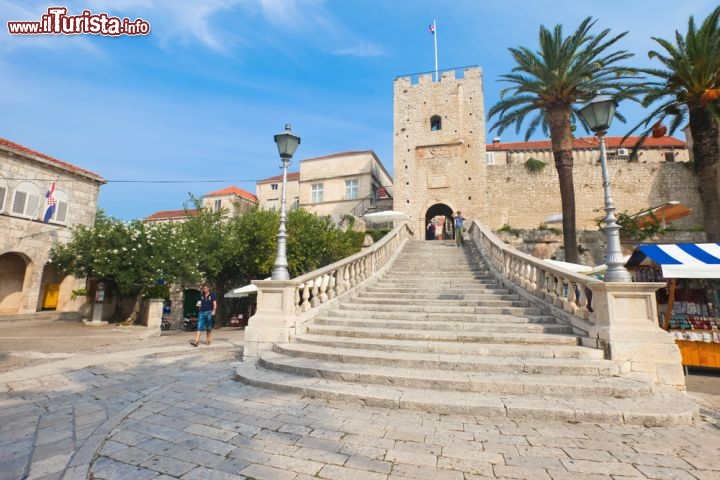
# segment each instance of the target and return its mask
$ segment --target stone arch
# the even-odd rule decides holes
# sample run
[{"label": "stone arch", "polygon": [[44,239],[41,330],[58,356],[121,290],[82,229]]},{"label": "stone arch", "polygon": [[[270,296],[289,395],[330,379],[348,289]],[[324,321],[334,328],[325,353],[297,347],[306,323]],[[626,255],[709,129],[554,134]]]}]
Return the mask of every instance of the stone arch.
[{"label": "stone arch", "polygon": [[441,203],[437,203],[430,206],[425,213],[425,227],[433,218],[436,222],[436,238],[441,239],[454,239],[454,234],[453,209],[446,204]]},{"label": "stone arch", "polygon": [[22,310],[25,294],[30,285],[32,274],[32,261],[27,255],[17,252],[8,252],[0,255],[0,313],[18,313]]}]

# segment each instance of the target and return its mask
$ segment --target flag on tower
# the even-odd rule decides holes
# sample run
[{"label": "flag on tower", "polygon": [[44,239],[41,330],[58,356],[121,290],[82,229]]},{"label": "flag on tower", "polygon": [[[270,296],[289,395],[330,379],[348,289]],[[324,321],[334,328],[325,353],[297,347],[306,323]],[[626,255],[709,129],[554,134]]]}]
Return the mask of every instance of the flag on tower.
[{"label": "flag on tower", "polygon": [[56,202],[54,197],[55,187],[55,182],[52,182],[51,186],[46,194],[47,204],[47,209],[45,213],[44,219],[44,223],[48,223],[52,217],[55,211],[56,206]]},{"label": "flag on tower", "polygon": [[430,23],[429,28],[430,33],[434,35],[435,33],[435,25]]}]

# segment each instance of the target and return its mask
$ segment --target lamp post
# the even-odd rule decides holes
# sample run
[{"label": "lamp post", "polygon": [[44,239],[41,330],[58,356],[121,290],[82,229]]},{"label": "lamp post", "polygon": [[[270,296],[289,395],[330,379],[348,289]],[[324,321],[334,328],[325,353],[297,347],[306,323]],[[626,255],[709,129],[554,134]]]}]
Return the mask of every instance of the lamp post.
[{"label": "lamp post", "polygon": [[580,109],[579,113],[589,128],[595,133],[599,140],[600,150],[600,159],[603,179],[604,197],[604,209],[606,213],[603,229],[607,238],[607,247],[606,260],[607,270],[605,276],[605,282],[628,282],[632,280],[630,274],[624,266],[619,233],[620,227],[617,223],[611,189],[606,156],[606,147],[604,137],[614,117],[616,105],[614,99],[607,95],[597,95]]},{"label": "lamp post", "polygon": [[290,279],[286,254],[286,242],[287,238],[286,229],[286,199],[287,171],[293,155],[297,147],[300,143],[300,137],[292,134],[290,124],[286,124],[284,132],[275,135],[274,140],[277,145],[282,164],[283,173],[282,178],[280,213],[280,224],[277,236],[277,252],[271,276],[271,280],[288,280]]}]

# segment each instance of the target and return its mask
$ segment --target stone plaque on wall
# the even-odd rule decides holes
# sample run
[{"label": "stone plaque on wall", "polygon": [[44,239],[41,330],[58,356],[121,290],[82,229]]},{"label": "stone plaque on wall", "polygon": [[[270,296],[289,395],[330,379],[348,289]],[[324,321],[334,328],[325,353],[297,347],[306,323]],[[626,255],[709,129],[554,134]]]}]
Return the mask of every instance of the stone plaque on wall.
[{"label": "stone plaque on wall", "polygon": [[416,159],[426,159],[447,158],[460,156],[462,153],[462,142],[455,142],[457,143],[433,145],[420,146],[416,147]]},{"label": "stone plaque on wall", "polygon": [[450,185],[448,185],[447,175],[429,175],[427,182],[427,188],[429,189],[446,188]]}]

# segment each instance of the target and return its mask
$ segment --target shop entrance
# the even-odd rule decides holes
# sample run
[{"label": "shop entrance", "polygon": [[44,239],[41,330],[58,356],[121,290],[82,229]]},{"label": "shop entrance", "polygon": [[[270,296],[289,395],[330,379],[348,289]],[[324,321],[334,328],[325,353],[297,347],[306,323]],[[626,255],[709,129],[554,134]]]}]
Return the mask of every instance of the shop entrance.
[{"label": "shop entrance", "polygon": [[18,313],[22,308],[24,286],[26,282],[26,278],[31,273],[28,268],[30,262],[27,257],[19,253],[11,252],[0,255],[0,313]]},{"label": "shop entrance", "polygon": [[430,239],[428,232],[428,228],[431,222],[433,222],[435,229],[434,239],[439,240],[450,240],[454,239],[454,231],[453,210],[448,205],[439,203],[431,206],[427,211],[425,217],[426,239]]}]

